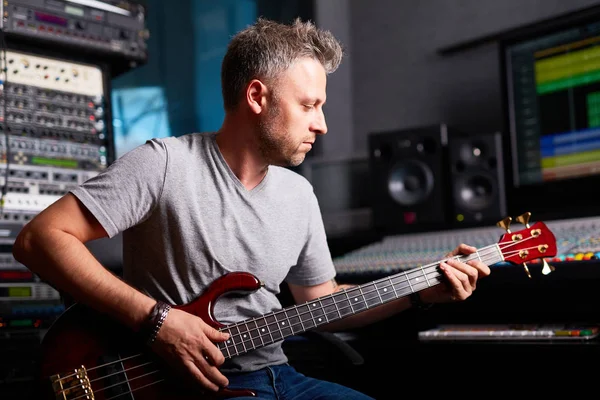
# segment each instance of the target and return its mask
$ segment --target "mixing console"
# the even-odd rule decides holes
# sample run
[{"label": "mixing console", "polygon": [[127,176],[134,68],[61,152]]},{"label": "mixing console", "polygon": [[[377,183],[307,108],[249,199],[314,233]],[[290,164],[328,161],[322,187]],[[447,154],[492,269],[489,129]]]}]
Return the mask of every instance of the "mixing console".
[{"label": "mixing console", "polygon": [[[474,246],[478,248],[497,243],[505,231],[497,226],[489,227],[388,236],[379,241],[348,253],[333,260],[339,276],[361,274],[370,274],[385,275],[399,272],[438,261],[459,244],[464,243]],[[557,257],[547,259],[548,262],[589,260],[600,258],[600,217],[544,221],[548,227],[554,234],[557,240]]]}]

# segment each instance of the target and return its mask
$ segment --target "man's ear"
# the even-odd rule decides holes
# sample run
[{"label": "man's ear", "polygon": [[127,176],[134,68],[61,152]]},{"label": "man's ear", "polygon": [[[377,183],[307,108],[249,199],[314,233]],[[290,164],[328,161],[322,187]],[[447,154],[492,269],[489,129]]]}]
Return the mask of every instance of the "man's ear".
[{"label": "man's ear", "polygon": [[249,107],[255,114],[259,114],[264,111],[266,105],[268,94],[268,89],[266,85],[259,80],[253,79],[249,84],[247,88],[246,95],[246,100]]}]

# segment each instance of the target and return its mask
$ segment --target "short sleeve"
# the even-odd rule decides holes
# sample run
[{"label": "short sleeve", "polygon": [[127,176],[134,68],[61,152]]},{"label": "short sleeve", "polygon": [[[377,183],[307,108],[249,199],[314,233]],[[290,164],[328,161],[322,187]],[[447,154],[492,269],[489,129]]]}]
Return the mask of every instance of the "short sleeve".
[{"label": "short sleeve", "polygon": [[120,232],[138,224],[148,218],[161,196],[164,184],[168,160],[168,153],[164,141],[157,139],[152,139],[123,155],[114,162],[104,171],[98,175],[91,178],[71,191],[96,218],[111,238]]},{"label": "short sleeve", "polygon": [[331,255],[328,245],[321,213],[317,199],[312,191],[309,201],[309,212],[310,220],[308,225],[307,240],[300,254],[297,265],[293,266],[287,276],[286,281],[290,283],[305,286],[310,286],[320,284],[328,281],[334,278],[336,274]]}]

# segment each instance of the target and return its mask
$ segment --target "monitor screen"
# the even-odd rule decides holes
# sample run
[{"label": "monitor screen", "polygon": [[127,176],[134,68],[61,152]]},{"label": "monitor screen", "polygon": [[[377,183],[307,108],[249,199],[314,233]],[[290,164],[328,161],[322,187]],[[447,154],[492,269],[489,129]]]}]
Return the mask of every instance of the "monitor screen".
[{"label": "monitor screen", "polygon": [[506,78],[508,93],[508,110],[514,186],[520,186],[600,174],[600,21],[584,23],[554,32],[550,32],[510,44],[505,48]]},{"label": "monitor screen", "polygon": [[553,21],[530,26],[501,40],[499,48],[505,117],[504,140],[507,187],[507,197],[510,212],[541,210],[557,217],[568,217],[586,214],[597,208],[592,196],[600,179],[600,11],[582,16],[558,18]]}]

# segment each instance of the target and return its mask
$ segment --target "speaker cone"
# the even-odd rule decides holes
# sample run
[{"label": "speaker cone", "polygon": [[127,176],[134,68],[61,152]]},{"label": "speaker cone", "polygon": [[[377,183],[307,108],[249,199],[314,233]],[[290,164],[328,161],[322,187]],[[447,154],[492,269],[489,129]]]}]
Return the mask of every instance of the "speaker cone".
[{"label": "speaker cone", "polygon": [[409,160],[400,162],[394,165],[389,174],[388,183],[388,191],[391,197],[398,203],[405,206],[413,206],[427,199],[431,192],[434,186],[434,181],[433,174],[429,166],[422,162],[415,160]]},{"label": "speaker cone", "polygon": [[456,198],[459,203],[464,207],[470,210],[475,211],[481,210],[486,208],[493,202],[496,195],[494,182],[491,178],[480,174],[461,177],[455,184]]}]

